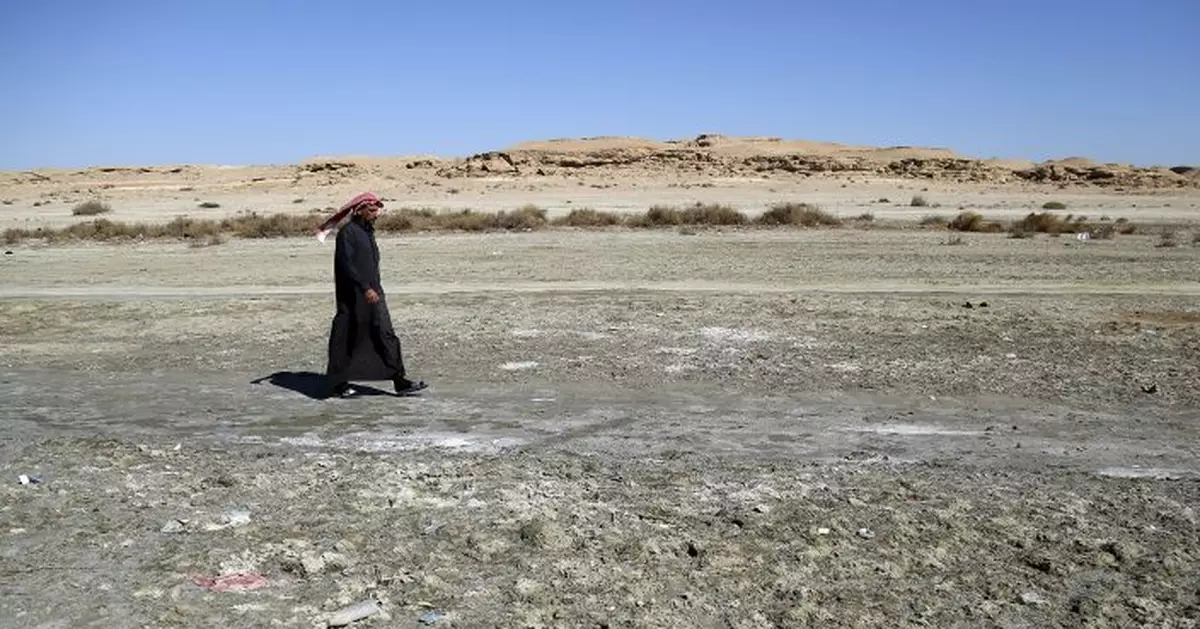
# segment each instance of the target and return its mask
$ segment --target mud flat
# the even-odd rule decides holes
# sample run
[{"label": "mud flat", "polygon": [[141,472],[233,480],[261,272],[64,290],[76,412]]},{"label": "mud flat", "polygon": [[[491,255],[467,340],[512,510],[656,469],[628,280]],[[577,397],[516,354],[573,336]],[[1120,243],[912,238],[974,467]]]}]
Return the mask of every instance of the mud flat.
[{"label": "mud flat", "polygon": [[1194,454],[1200,450],[1200,248],[1137,234],[1101,241],[969,233],[956,245],[942,232],[829,229],[416,234],[383,238],[384,278],[411,372],[433,385],[422,398],[400,399],[379,392],[356,400],[320,400],[319,379],[331,309],[329,247],[305,240],[234,241],[201,249],[177,243],[14,245],[0,263],[0,420],[5,428],[0,446],[1,627],[321,627],[340,608],[375,599],[381,611],[351,626],[551,627],[1196,626],[1200,619],[1200,471]]}]

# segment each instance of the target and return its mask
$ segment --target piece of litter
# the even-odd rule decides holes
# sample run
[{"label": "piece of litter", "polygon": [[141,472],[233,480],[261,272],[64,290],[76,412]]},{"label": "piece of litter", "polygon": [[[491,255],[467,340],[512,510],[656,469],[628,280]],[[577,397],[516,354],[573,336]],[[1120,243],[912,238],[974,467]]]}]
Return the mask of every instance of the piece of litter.
[{"label": "piece of litter", "polygon": [[821,536],[825,536],[829,535],[832,531],[828,528],[822,527],[817,529],[817,534]]},{"label": "piece of litter", "polygon": [[197,586],[217,592],[245,591],[258,589],[264,587],[268,584],[266,578],[256,573],[232,573],[214,578],[200,575],[193,576],[192,581]]},{"label": "piece of litter", "polygon": [[430,625],[437,623],[444,615],[435,611],[430,611],[420,617],[421,624]]},{"label": "piece of litter", "polygon": [[22,485],[39,484],[41,483],[41,479],[23,474],[20,474],[18,478],[19,483]]},{"label": "piece of litter", "polygon": [[327,620],[327,627],[342,627],[379,613],[381,610],[379,603],[374,600],[367,600],[343,608],[332,613]]},{"label": "piece of litter", "polygon": [[857,532],[857,534],[860,538],[869,540],[875,538],[875,533],[867,528],[860,528]]}]

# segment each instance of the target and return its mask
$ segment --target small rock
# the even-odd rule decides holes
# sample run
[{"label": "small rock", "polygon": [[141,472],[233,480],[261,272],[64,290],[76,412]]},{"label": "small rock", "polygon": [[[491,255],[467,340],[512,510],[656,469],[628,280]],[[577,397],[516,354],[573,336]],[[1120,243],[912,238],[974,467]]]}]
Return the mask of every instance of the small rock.
[{"label": "small rock", "polygon": [[433,610],[422,615],[419,620],[423,624],[428,625],[432,625],[438,622],[444,615]]},{"label": "small rock", "polygon": [[869,540],[875,538],[875,533],[869,529],[864,527],[865,528],[860,528],[857,532],[858,537]]},{"label": "small rock", "polygon": [[1017,358],[1017,354],[1013,353],[1008,353],[1004,356],[1009,359],[1015,359]]},{"label": "small rock", "polygon": [[5,255],[13,255],[14,252],[11,250],[6,250],[5,253]]},{"label": "small rock", "polygon": [[753,509],[756,513],[763,514],[770,514],[770,508],[768,505],[760,504],[754,507]]},{"label": "small rock", "polygon": [[1033,605],[1037,606],[1044,605],[1047,603],[1046,599],[1040,595],[1034,592],[1024,592],[1019,597],[1021,602],[1026,605]]},{"label": "small rock", "polygon": [[320,574],[325,569],[325,561],[322,557],[309,553],[305,553],[300,562],[304,575],[309,576]]},{"label": "small rock", "polygon": [[971,302],[967,301],[961,306],[966,309],[970,309],[974,308],[973,304]]},{"label": "small rock", "polygon": [[986,301],[982,301],[979,305],[980,308],[985,308],[989,307],[989,303]]},{"label": "small rock", "polygon": [[1153,394],[1157,393],[1158,389],[1157,383],[1151,383],[1148,385],[1142,385],[1141,389],[1144,393],[1149,394]]},{"label": "small rock", "polygon": [[160,532],[167,534],[174,534],[184,532],[185,528],[184,523],[176,519],[168,521],[162,528]]}]

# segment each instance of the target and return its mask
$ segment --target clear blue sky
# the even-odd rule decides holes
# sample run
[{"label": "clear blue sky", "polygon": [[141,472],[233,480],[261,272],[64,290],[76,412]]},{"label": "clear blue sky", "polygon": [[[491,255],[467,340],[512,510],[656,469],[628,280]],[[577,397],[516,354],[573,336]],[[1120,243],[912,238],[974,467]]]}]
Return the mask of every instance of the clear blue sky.
[{"label": "clear blue sky", "polygon": [[108,164],[288,162],[319,154],[468,154],[528,139],[625,134],[669,140],[711,132],[887,145],[908,144],[951,147],[971,156],[1046,158],[1078,155],[1150,165],[1200,164],[1200,0],[858,0],[697,0],[359,1],[107,0],[6,0],[0,8],[0,169]]}]

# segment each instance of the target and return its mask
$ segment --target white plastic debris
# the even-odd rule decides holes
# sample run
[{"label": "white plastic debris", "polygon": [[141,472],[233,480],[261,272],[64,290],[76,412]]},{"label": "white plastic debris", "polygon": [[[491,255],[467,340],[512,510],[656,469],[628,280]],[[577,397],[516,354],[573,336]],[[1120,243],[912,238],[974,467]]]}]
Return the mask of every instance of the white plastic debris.
[{"label": "white plastic debris", "polygon": [[374,600],[366,600],[341,609],[332,613],[327,620],[327,627],[342,627],[379,613],[381,609],[378,602]]}]

